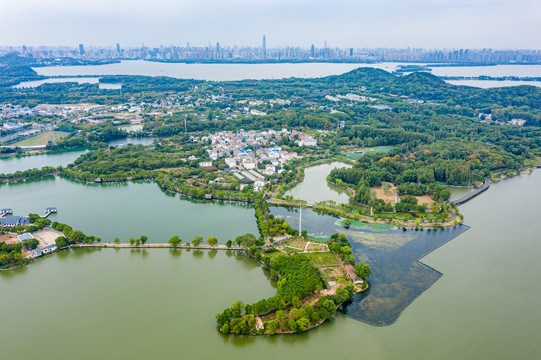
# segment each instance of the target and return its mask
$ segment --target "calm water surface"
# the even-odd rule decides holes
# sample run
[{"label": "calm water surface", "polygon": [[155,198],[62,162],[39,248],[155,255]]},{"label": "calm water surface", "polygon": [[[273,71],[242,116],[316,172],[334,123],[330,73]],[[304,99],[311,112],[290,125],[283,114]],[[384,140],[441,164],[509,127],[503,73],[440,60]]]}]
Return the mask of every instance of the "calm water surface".
[{"label": "calm water surface", "polygon": [[50,76],[77,76],[100,75],[132,75],[155,76],[166,76],[185,79],[194,79],[214,81],[229,81],[249,79],[276,79],[292,77],[305,78],[320,77],[345,73],[359,67],[374,67],[389,71],[394,71],[400,63],[360,64],[330,63],[295,63],[265,64],[200,64],[164,63],[139,60],[128,60],[120,63],[101,65],[39,67],[34,69],[39,75]]},{"label": "calm water surface", "polygon": [[320,165],[309,167],[304,170],[305,177],[304,180],[292,189],[287,192],[286,195],[291,195],[296,199],[300,199],[314,203],[328,200],[332,200],[338,203],[348,203],[349,199],[349,195],[347,191],[329,184],[326,179],[332,170],[336,168],[350,167],[352,166],[339,162],[332,162],[334,163]]},{"label": "calm water surface", "polygon": [[[219,336],[213,315],[238,298],[250,302],[273,295],[274,290],[261,269],[249,262],[229,257],[224,253],[186,252],[174,254],[165,248],[142,251],[104,249],[96,251],[80,250],[54,254],[18,271],[0,272],[0,303],[4,309],[0,331],[0,352],[5,359],[146,359],[150,358],[227,359],[332,359],[336,358],[407,359],[539,359],[538,335],[541,331],[541,294],[537,287],[541,280],[538,257],[541,252],[540,232],[541,172],[501,181],[495,184],[483,195],[460,207],[470,229],[422,259],[423,263],[441,272],[443,276],[408,307],[394,325],[376,327],[338,315],[334,321],[304,335],[275,337],[249,337]],[[109,196],[103,199],[113,217],[105,226],[127,227],[123,221],[116,223],[116,217],[133,204],[107,203]],[[157,193],[145,200],[147,205],[165,195]],[[96,195],[95,188],[83,187],[81,191]],[[0,200],[6,195],[5,188],[0,187]]]},{"label": "calm water surface", "polygon": [[[371,64],[321,63],[299,63],[291,64],[287,63],[273,64],[199,64],[163,63],[140,60],[130,60],[114,64],[79,66],[58,66],[33,68],[39,75],[50,76],[80,76],[123,75],[164,76],[187,79],[194,79],[214,81],[229,81],[249,79],[276,79],[292,77],[309,78],[343,74],[359,67],[370,67],[382,69],[389,72],[396,70],[399,65],[404,65],[404,63],[394,63],[386,62]],[[439,76],[510,76],[537,77],[541,76],[541,65],[497,65],[495,66],[473,66],[458,67],[452,66],[432,67],[432,74]],[[422,63],[418,65],[427,65]]]},{"label": "calm water surface", "polygon": [[100,83],[98,78],[71,77],[69,78],[53,78],[31,81],[22,82],[18,84],[11,87],[15,89],[30,88],[34,88],[39,86],[43,84],[54,83],[62,83],[75,82],[79,84],[98,84],[100,89],[121,89],[121,84],[105,83]]},{"label": "calm water surface", "polygon": [[142,235],[147,235],[150,242],[166,243],[173,235],[178,235],[185,241],[190,241],[196,236],[216,236],[221,243],[247,233],[258,233],[252,204],[236,202],[205,201],[162,191],[155,183],[109,183],[99,184],[68,180],[58,177],[5,184],[0,184],[0,208],[12,208],[15,215],[25,215],[32,212],[41,214],[46,207],[53,206],[58,208],[58,214],[49,216],[51,220],[65,223],[90,235],[95,235],[110,243],[116,236],[125,243],[132,237],[136,238]]},{"label": "calm water surface", "polygon": [[500,81],[478,80],[446,80],[449,84],[483,88],[492,88],[513,86],[526,85],[532,86],[541,87],[541,81],[520,81],[504,80]]},{"label": "calm water surface", "polygon": [[43,154],[27,156],[18,156],[2,159],[0,159],[0,173],[4,173],[6,174],[36,168],[40,169],[45,166],[54,166],[52,167],[65,166],[74,162],[79,156],[87,152],[87,149],[81,149],[77,150],[56,152],[51,152]]}]

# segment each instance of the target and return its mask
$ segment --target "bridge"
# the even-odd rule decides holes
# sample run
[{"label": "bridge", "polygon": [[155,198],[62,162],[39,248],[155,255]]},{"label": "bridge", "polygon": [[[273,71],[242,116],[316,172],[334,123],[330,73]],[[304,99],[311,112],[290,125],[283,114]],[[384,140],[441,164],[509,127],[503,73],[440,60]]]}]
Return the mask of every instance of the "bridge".
[{"label": "bridge", "polygon": [[487,178],[482,186],[474,191],[457,200],[453,201],[454,204],[459,205],[460,205],[468,201],[477,196],[488,189],[489,188],[491,183],[491,179]]}]

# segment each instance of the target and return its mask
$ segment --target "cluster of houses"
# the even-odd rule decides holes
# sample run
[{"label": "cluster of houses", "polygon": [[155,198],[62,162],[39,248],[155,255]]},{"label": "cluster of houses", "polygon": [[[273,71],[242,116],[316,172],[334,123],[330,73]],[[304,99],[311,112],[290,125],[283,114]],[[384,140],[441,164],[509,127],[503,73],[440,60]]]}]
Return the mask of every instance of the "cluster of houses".
[{"label": "cluster of houses", "polygon": [[[42,247],[39,246],[29,252],[29,256],[32,257],[37,257],[56,251],[59,247],[55,244],[49,244],[49,245]],[[25,234],[18,235],[17,238],[18,242],[23,242],[25,241],[34,239],[33,235],[29,233],[23,233]]]},{"label": "cluster of houses", "polygon": [[[28,217],[24,216],[18,216],[10,215],[14,212],[9,208],[5,208],[0,210],[0,228],[7,228],[7,229],[19,226],[26,226],[31,225]],[[37,248],[30,251],[28,255],[31,257],[38,257],[48,253],[56,251],[58,248],[56,244],[50,244],[43,247],[38,246]],[[20,244],[25,241],[34,239],[33,235],[29,233],[24,233],[17,236],[17,240]],[[49,207],[45,209],[46,216],[52,213],[56,213],[57,209],[53,207]]]},{"label": "cluster of houses", "polygon": [[[294,140],[298,146],[317,146],[317,139],[310,135],[297,131],[291,131],[284,129],[277,131],[273,130],[261,131],[245,131],[241,129],[237,132],[228,131],[220,132],[199,138],[194,137],[192,141],[210,141],[211,145],[207,152],[209,157],[214,161],[223,158],[226,165],[240,181],[253,183],[254,191],[259,191],[265,185],[265,176],[272,176],[283,171],[282,166],[289,161],[298,157],[297,153],[284,150],[275,144],[282,140]],[[213,169],[213,161],[201,161],[198,166]],[[264,166],[258,165],[262,163]]]},{"label": "cluster of houses", "polygon": [[96,107],[101,107],[93,104],[68,104],[64,105],[52,104],[41,104],[32,108],[20,105],[4,104],[0,104],[0,120],[5,119],[18,118],[18,117],[39,115],[46,116],[67,117],[77,113],[91,110]]},{"label": "cluster of houses", "polygon": [[339,102],[342,100],[347,100],[357,102],[366,102],[373,101],[377,100],[377,99],[370,97],[360,95],[352,93],[349,93],[345,95],[339,95],[333,96],[329,95],[325,95],[325,99],[331,101],[335,102]]},{"label": "cluster of houses", "polygon": [[[480,122],[489,124],[493,123],[500,124],[505,124],[505,121],[501,119],[497,119],[493,120],[492,115],[491,113],[479,113],[478,116],[481,119]],[[523,126],[526,122],[526,120],[522,119],[512,119],[506,123],[516,126]]]}]

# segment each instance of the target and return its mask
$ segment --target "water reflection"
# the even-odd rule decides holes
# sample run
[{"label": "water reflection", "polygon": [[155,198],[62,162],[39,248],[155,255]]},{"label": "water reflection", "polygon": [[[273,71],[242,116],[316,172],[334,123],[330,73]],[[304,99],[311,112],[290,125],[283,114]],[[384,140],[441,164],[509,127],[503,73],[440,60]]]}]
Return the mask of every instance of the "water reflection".
[{"label": "water reflection", "polygon": [[[302,227],[315,237],[324,238],[338,232],[346,234],[352,246],[353,253],[357,261],[369,263],[372,268],[372,277],[368,280],[372,288],[367,292],[356,295],[351,303],[342,310],[344,314],[352,318],[366,322],[373,325],[389,325],[395,322],[403,310],[416,298],[442,276],[440,272],[427,266],[418,260],[425,255],[467,230],[468,226],[460,225],[442,230],[420,231],[404,230],[375,231],[367,229],[344,229],[336,218],[328,215],[322,215],[308,209],[303,212]],[[291,224],[298,224],[298,210],[278,207],[271,207],[271,213],[282,216]]]}]

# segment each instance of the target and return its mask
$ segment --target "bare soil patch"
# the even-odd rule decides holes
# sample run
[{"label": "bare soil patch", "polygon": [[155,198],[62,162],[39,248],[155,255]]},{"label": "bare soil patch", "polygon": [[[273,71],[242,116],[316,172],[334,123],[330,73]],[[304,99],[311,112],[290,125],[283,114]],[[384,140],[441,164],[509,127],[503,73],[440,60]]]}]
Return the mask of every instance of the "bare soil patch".
[{"label": "bare soil patch", "polygon": [[[380,199],[384,200],[386,204],[390,203],[392,205],[396,204],[395,203],[395,192],[397,192],[396,188],[393,184],[389,183],[383,183],[381,187],[372,187],[371,189],[374,191],[377,198]],[[386,191],[385,190],[383,186],[385,186],[383,184],[389,184],[390,188]]]},{"label": "bare soil patch", "polygon": [[53,244],[55,244],[55,240],[59,237],[64,236],[64,234],[63,233],[53,229],[43,229],[31,234],[40,242],[40,246],[45,246]]},{"label": "bare soil patch", "polygon": [[433,201],[430,197],[429,195],[425,195],[421,196],[416,196],[419,205],[426,204],[427,206],[427,211],[431,211],[431,207],[433,203]]},{"label": "bare soil patch", "polygon": [[0,242],[4,242],[7,244],[16,244],[18,241],[17,237],[15,235],[7,234],[2,234],[4,235],[0,235]]}]

